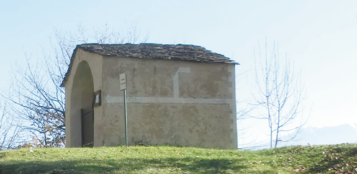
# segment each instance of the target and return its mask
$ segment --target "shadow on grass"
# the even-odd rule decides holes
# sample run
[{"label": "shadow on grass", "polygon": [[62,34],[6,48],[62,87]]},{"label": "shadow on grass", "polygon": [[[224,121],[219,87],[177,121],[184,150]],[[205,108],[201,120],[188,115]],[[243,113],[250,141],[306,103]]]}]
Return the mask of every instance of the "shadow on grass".
[{"label": "shadow on grass", "polygon": [[230,160],[226,159],[210,159],[188,158],[170,158],[154,159],[132,158],[128,158],[119,160],[103,159],[80,160],[47,162],[39,161],[35,162],[19,161],[7,161],[2,163],[0,171],[1,174],[30,174],[36,173],[41,174],[69,174],[76,173],[80,174],[103,173],[129,173],[137,171],[143,173],[151,169],[154,172],[160,170],[166,170],[171,169],[173,173],[180,173],[183,171],[195,173],[206,173],[210,174],[223,173],[227,173],[228,170],[238,172],[246,167],[241,165],[241,159]]}]

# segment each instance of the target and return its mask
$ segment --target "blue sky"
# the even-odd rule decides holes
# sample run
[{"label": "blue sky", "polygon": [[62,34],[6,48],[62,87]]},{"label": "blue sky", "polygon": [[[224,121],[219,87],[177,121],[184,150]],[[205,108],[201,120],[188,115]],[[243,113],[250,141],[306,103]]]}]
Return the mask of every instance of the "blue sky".
[{"label": "blue sky", "polygon": [[[159,43],[179,43],[199,45],[233,59],[242,64],[237,67],[237,73],[247,72],[239,77],[237,95],[239,100],[243,100],[249,97],[249,82],[252,78],[253,58],[253,47],[258,48],[258,41],[263,44],[266,36],[269,44],[274,40],[278,41],[282,53],[286,52],[288,56],[294,63],[296,69],[301,69],[303,81],[307,90],[308,98],[306,102],[307,107],[313,105],[310,118],[307,126],[319,127],[334,126],[349,123],[357,123],[357,67],[357,12],[357,1],[353,0],[302,0],[298,1],[274,0],[251,0],[247,1],[235,0],[216,1],[212,0],[189,0],[174,1],[154,0],[150,1],[138,0],[127,1],[121,0],[104,0],[100,1],[80,0],[72,1],[66,0],[58,1],[38,0],[34,1],[26,0],[10,1],[0,0],[0,71],[1,75],[0,88],[6,88],[8,84],[8,76],[14,63],[24,61],[26,55],[35,58],[42,55],[41,49],[49,49],[50,38],[53,38],[54,30],[67,31],[75,30],[77,26],[81,25],[89,29],[106,24],[116,29],[120,30],[134,23],[141,31],[150,33],[148,42]],[[245,123],[252,126],[258,137],[261,133],[259,126],[249,123]]]}]

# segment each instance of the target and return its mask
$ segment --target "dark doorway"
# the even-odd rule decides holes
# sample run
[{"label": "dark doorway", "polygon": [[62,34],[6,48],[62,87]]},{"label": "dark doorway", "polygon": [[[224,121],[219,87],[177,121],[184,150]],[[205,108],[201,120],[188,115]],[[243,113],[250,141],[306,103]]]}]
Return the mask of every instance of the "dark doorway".
[{"label": "dark doorway", "polygon": [[92,108],[82,109],[81,110],[81,117],[82,141],[82,146],[85,147],[93,147],[94,128],[94,119],[93,108],[91,107]]}]

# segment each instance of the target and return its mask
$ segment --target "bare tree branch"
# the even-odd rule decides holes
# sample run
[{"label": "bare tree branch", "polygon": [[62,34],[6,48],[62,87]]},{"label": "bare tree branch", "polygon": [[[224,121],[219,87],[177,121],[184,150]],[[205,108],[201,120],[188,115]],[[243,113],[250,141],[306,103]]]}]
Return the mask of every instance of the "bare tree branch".
[{"label": "bare tree branch", "polygon": [[[29,132],[28,140],[32,139],[36,146],[45,147],[51,146],[60,147],[65,146],[65,93],[64,89],[59,87],[68,68],[73,51],[76,45],[92,42],[107,44],[135,43],[141,39],[139,30],[134,25],[125,32],[118,32],[111,28],[107,24],[103,27],[94,28],[92,32],[88,32],[85,28],[79,25],[75,32],[70,31],[66,32],[55,31],[55,40],[50,40],[51,46],[51,50],[42,49],[42,58],[38,57],[34,59],[28,56],[25,63],[21,63],[16,65],[12,73],[13,77],[10,89],[7,93],[1,92],[1,95],[14,104],[13,111],[17,118],[23,121],[21,128]],[[8,136],[8,131],[3,134]]]},{"label": "bare tree branch", "polygon": [[14,148],[18,142],[15,142],[20,139],[19,134],[21,130],[19,125],[17,123],[16,125],[16,120],[11,118],[9,110],[10,110],[9,106],[5,102],[1,102],[3,103],[0,103],[0,150],[4,150]]},{"label": "bare tree branch", "polygon": [[[264,113],[256,112],[250,117],[256,119],[266,119],[268,124],[270,137],[270,148],[277,147],[279,142],[286,142],[294,139],[304,125],[306,124],[307,120],[303,121],[302,113],[303,109],[302,104],[305,99],[305,91],[302,85],[300,72],[296,73],[286,54],[285,55],[285,59],[282,61],[279,56],[279,46],[274,40],[272,51],[268,54],[267,40],[265,43],[265,55],[264,59],[261,59],[260,47],[259,50],[259,61],[254,55],[255,65],[255,84],[258,92],[252,94],[255,102],[251,105],[258,107],[258,111],[264,111]],[[282,132],[293,133],[295,134],[289,139],[282,140],[281,135]],[[296,121],[301,119],[300,123],[296,126]]]}]

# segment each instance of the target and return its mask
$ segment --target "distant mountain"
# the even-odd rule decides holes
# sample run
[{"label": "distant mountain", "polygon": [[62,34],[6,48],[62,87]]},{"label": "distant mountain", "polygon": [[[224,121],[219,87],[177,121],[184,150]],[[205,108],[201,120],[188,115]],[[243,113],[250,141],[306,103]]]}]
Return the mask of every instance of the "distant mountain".
[{"label": "distant mountain", "polygon": [[[314,145],[332,144],[351,143],[357,143],[357,124],[345,124],[341,125],[332,127],[325,127],[321,128],[311,127],[303,128],[296,138],[295,140],[289,142],[281,143],[277,146],[282,147],[282,146],[301,145],[309,145],[307,144]],[[258,149],[269,148],[269,141],[268,143],[265,143]],[[281,138],[286,139],[292,136],[286,136]]]}]

